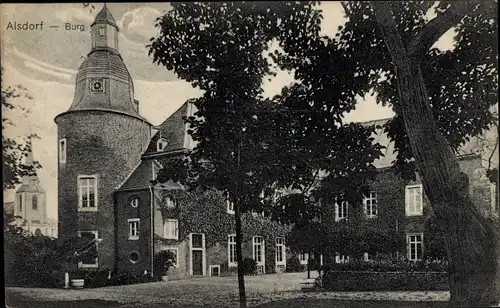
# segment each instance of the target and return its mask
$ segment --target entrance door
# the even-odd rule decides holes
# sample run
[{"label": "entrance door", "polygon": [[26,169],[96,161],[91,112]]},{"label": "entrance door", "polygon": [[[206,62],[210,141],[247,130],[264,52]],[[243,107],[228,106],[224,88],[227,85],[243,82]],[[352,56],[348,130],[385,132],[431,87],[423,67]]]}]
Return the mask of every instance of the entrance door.
[{"label": "entrance door", "polygon": [[203,251],[197,250],[193,250],[192,253],[192,260],[193,264],[192,265],[193,271],[193,275],[203,275]]}]

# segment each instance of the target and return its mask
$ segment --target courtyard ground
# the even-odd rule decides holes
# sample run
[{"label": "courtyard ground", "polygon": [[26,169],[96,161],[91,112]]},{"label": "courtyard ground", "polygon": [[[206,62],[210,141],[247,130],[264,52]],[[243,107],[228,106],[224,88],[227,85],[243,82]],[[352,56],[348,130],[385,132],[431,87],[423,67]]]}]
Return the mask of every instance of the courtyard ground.
[{"label": "courtyard ground", "polygon": [[[6,288],[7,303],[10,308],[65,307],[148,307],[152,308],[167,307],[175,308],[182,307],[210,307],[217,308],[238,306],[238,290],[236,277],[205,277],[166,282],[161,282],[78,290],[30,288]],[[449,293],[444,291],[412,292],[399,291],[395,292],[315,292],[305,293],[300,290],[300,281],[306,277],[306,273],[287,273],[283,274],[263,275],[245,277],[246,288],[249,307],[284,307],[288,308],[303,307],[371,307],[375,308],[390,307],[428,307],[437,308],[446,306],[446,302],[449,298]]]}]

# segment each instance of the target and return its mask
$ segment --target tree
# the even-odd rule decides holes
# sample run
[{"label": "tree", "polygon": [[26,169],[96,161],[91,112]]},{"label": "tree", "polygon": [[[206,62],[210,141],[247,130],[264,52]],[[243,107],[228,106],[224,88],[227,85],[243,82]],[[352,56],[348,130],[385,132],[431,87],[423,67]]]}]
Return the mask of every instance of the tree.
[{"label": "tree", "polygon": [[[214,188],[227,194],[235,206],[237,261],[242,265],[241,242],[241,213],[254,210],[270,212],[276,219],[284,223],[307,223],[313,216],[315,202],[309,201],[322,170],[326,170],[328,179],[320,188],[331,200],[341,198],[352,200],[359,198],[360,189],[365,189],[370,177],[376,175],[372,161],[380,155],[381,147],[373,144],[371,137],[374,127],[342,123],[343,113],[352,109],[352,105],[323,110],[319,103],[310,109],[302,99],[303,87],[292,87],[273,99],[265,99],[262,94],[262,80],[274,74],[265,55],[272,40],[279,36],[278,29],[283,20],[293,22],[295,7],[310,13],[314,22],[310,27],[318,29],[319,21],[311,3],[277,2],[279,3],[192,3],[172,4],[172,10],[159,19],[157,26],[161,29],[160,35],[153,39],[149,48],[155,62],[175,71],[179,76],[205,92],[202,98],[193,100],[198,112],[186,121],[190,124],[189,133],[197,144],[186,160],[173,162],[162,172],[164,181],[169,179],[185,181],[207,188]],[[284,187],[295,191],[276,206],[268,205],[259,197],[262,190]],[[238,274],[241,307],[246,307],[243,273],[239,265]],[[333,92],[326,88],[316,99],[323,100]],[[344,90],[352,92],[352,84]]]},{"label": "tree", "polygon": [[[37,163],[30,165],[24,163],[24,159],[31,150],[31,144],[30,139],[36,137],[36,135],[31,135],[21,141],[12,137],[8,137],[5,133],[2,134],[3,186],[4,190],[14,188],[16,184],[20,183],[23,176],[31,175],[41,166]],[[14,126],[14,123],[6,117],[11,112],[20,108],[15,105],[13,101],[18,98],[23,97],[31,99],[24,87],[20,85],[5,87],[3,81],[3,68],[1,68],[1,74],[2,88],[1,92],[2,118],[2,131],[4,132],[10,126]]]},{"label": "tree", "polygon": [[[349,20],[339,31],[334,38],[320,37],[317,29],[310,28],[301,8],[297,7],[295,25],[287,22],[282,23],[280,43],[284,51],[277,52],[276,59],[283,68],[295,70],[296,79],[303,85],[305,100],[312,101],[328,86],[332,92],[344,85],[352,85],[351,92],[342,90],[344,97],[332,94],[319,104],[326,109],[335,105],[353,106],[353,93],[364,95],[369,91],[377,92],[379,103],[392,107],[396,115],[384,128],[394,142],[398,154],[394,165],[406,177],[413,177],[415,168],[423,178],[423,184],[445,238],[450,267],[451,302],[456,305],[480,305],[498,303],[498,265],[498,222],[488,221],[479,214],[468,193],[468,180],[460,170],[455,155],[456,151],[473,136],[478,135],[495,123],[495,117],[489,108],[497,102],[497,66],[496,31],[497,25],[496,2],[441,2],[434,9],[437,16],[428,22],[426,15],[435,2],[419,1],[415,2],[354,2],[342,3]],[[431,46],[453,26],[456,32],[454,50],[443,52]]]}]

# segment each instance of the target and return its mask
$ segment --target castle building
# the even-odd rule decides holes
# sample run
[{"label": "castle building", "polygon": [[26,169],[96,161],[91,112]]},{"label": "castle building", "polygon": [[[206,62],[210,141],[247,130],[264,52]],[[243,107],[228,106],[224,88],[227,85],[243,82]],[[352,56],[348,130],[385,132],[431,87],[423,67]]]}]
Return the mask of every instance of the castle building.
[{"label": "castle building", "polygon": [[[176,278],[195,276],[221,275],[234,271],[236,264],[234,227],[230,224],[235,220],[231,210],[221,197],[214,201],[219,204],[215,209],[219,218],[227,222],[227,231],[209,232],[204,221],[206,213],[196,213],[198,228],[188,222],[180,211],[176,199],[168,196],[178,194],[185,189],[177,183],[153,184],[158,172],[170,159],[181,158],[194,144],[187,132],[187,125],[182,118],[194,114],[194,106],[188,101],[156,128],[139,113],[139,103],[134,97],[133,81],[118,50],[118,37],[119,29],[109,9],[105,5],[91,25],[91,50],[78,70],[74,98],[69,110],[56,116],[55,121],[58,128],[58,183],[59,237],[83,236],[96,245],[91,254],[81,261],[80,267],[90,270],[106,269],[136,275],[154,272],[154,258],[160,250],[171,250],[176,256],[176,267],[169,272],[169,276]],[[249,228],[250,238],[243,244],[245,256],[257,260],[257,270],[261,273],[284,270],[286,257],[284,242],[286,228],[263,218],[247,215],[250,220],[259,220]],[[210,225],[217,227],[218,222]]]},{"label": "castle building", "polygon": [[[35,169],[35,173],[31,175],[27,175],[22,178],[21,185],[15,192],[15,200],[11,207],[6,210],[11,213],[17,218],[16,223],[24,229],[35,235],[43,235],[51,237],[57,237],[57,227],[54,220],[47,216],[47,208],[46,193],[40,184],[40,181]],[[25,164],[33,166],[34,162],[34,157],[33,152],[31,149],[27,154]]]},{"label": "castle building", "polygon": [[[59,237],[85,237],[96,246],[91,255],[82,260],[79,267],[91,270],[105,269],[136,275],[155,272],[154,260],[159,251],[170,250],[176,255],[175,266],[168,274],[174,278],[231,274],[236,270],[236,250],[233,209],[220,194],[209,192],[197,199],[183,197],[184,187],[177,183],[156,183],[158,172],[173,159],[182,158],[195,145],[188,133],[188,128],[183,118],[195,114],[194,105],[188,101],[156,128],[140,114],[139,103],[134,97],[133,80],[119,52],[118,27],[108,8],[104,6],[91,25],[91,50],[77,72],[74,99],[68,110],[55,117],[58,130],[58,206]],[[407,245],[400,253],[410,260],[420,260],[425,255],[423,221],[431,212],[419,178],[413,182],[405,182],[389,168],[393,160],[391,144],[381,132],[375,141],[389,146],[385,157],[378,161],[379,175],[373,185],[373,191],[365,199],[362,206],[366,220],[373,224],[382,224],[404,236]],[[289,256],[296,256],[287,248],[286,239],[289,229],[261,215],[248,214],[243,217],[242,225],[244,230],[243,249],[244,257],[256,260],[258,273],[284,272]],[[464,156],[459,159],[462,169],[472,179],[471,192],[485,212],[499,212],[490,193],[491,185],[484,180],[480,159],[474,156]],[[26,179],[26,184],[18,192],[18,198],[24,203],[16,203],[16,210],[25,211],[27,205],[45,209],[44,194],[35,178]],[[350,218],[350,204],[333,206],[334,223],[340,224]],[[340,252],[333,260],[340,263],[350,257]],[[301,252],[298,256],[300,263],[305,264],[309,256]],[[372,254],[367,252],[364,259],[370,259]],[[35,221],[39,216],[29,216]]]}]

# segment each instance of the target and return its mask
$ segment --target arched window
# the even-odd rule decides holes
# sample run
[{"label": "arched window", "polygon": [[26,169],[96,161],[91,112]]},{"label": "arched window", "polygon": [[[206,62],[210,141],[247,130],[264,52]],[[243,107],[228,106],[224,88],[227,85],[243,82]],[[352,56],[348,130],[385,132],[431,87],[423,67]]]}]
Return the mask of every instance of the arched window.
[{"label": "arched window", "polygon": [[32,208],[33,210],[37,210],[38,208],[38,199],[37,195],[33,195],[32,200]]},{"label": "arched window", "polygon": [[35,236],[41,236],[42,234],[41,230],[38,228],[35,230]]}]

